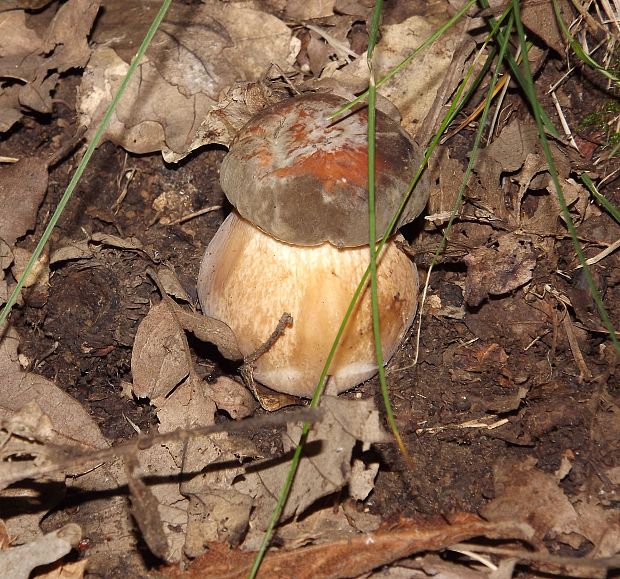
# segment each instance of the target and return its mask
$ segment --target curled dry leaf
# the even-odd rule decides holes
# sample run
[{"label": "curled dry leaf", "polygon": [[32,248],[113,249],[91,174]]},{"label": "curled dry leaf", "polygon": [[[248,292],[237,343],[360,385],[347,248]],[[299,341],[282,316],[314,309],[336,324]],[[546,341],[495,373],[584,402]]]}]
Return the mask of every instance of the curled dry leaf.
[{"label": "curled dry leaf", "polygon": [[185,335],[170,304],[167,300],[163,300],[158,304],[153,306],[138,328],[133,346],[131,364],[133,380],[133,392],[139,398],[148,398],[155,401],[167,396],[189,373],[191,368],[191,361]]},{"label": "curled dry leaf", "polygon": [[[469,197],[476,207],[483,208],[513,230],[522,229],[530,233],[547,236],[567,231],[561,220],[561,210],[554,187],[550,180],[546,159],[539,143],[537,128],[532,124],[525,124],[515,120],[506,126],[495,140],[481,152],[479,162],[474,171],[478,177],[477,183],[473,185]],[[556,142],[551,142],[550,147],[566,200],[567,205],[577,210],[579,221],[585,214],[588,195],[587,190],[568,179],[573,167],[579,166],[570,150],[562,148]],[[538,194],[532,195],[532,190]]]},{"label": "curled dry leaf", "polygon": [[22,84],[0,91],[0,131],[8,130],[20,117],[24,107],[40,112],[49,113],[52,108],[52,93],[56,87],[60,74],[72,68],[84,67],[90,55],[88,36],[100,4],[99,0],[70,0],[60,6],[44,36],[38,35],[33,26],[28,26],[31,15],[21,10],[2,13],[2,25],[3,37],[0,43],[0,77],[17,78]]},{"label": "curled dry leaf", "polygon": [[15,164],[0,166],[0,204],[6,208],[10,207],[11,211],[0,211],[0,239],[4,240],[9,246],[13,246],[18,239],[34,228],[36,221],[36,214],[46,192],[48,183],[48,172],[46,164],[41,159],[33,158],[23,158]]},{"label": "curled dry leaf", "polygon": [[226,412],[234,419],[241,419],[252,415],[257,407],[255,400],[249,391],[245,386],[226,376],[220,376],[214,383],[210,383],[206,385],[209,397],[214,401],[218,409]]},{"label": "curled dry leaf", "polygon": [[481,247],[474,250],[464,258],[468,270],[465,289],[465,300],[469,306],[478,306],[490,295],[499,295],[507,293],[524,285],[532,279],[532,272],[536,264],[536,255],[528,239],[512,234],[499,237],[497,249]]},{"label": "curled dry leaf", "polygon": [[[402,519],[397,526],[321,544],[290,550],[270,551],[264,558],[260,572],[265,577],[280,577],[285,569],[286,576],[298,579],[322,578],[331,579],[362,576],[377,568],[421,551],[439,550],[472,537],[483,536],[494,539],[527,538],[530,530],[527,525],[488,523],[473,515],[467,514],[457,514],[448,521],[442,519],[430,521]],[[188,571],[184,572],[175,567],[166,569],[166,576],[187,579],[209,576],[239,579],[246,577],[255,554],[229,548],[222,544],[211,544],[207,552],[190,565]]]},{"label": "curled dry leaf", "polygon": [[30,543],[0,551],[0,567],[4,576],[13,579],[28,579],[34,568],[54,562],[66,555],[76,546],[82,536],[82,531],[77,524],[68,524],[62,528],[48,534]]},{"label": "curled dry leaf", "polygon": [[[321,406],[326,412],[324,419],[312,429],[305,446],[305,455],[300,464],[288,499],[282,515],[282,520],[301,514],[320,498],[341,490],[348,483],[351,473],[351,459],[353,447],[358,440],[369,443],[387,441],[386,435],[380,425],[379,415],[371,400],[353,401],[326,396],[322,399]],[[250,530],[243,544],[245,549],[255,549],[259,544],[274,507],[276,498],[286,478],[289,466],[287,462],[248,468],[244,477],[233,483],[233,488],[253,497],[255,505]],[[284,451],[290,451],[298,444],[302,426],[290,424],[283,436]]]},{"label": "curled dry leaf", "polygon": [[279,101],[282,97],[275,91],[262,82],[246,82],[234,84],[226,90],[217,103],[213,105],[202,122],[190,144],[182,152],[176,153],[167,147],[162,148],[162,154],[166,162],[175,163],[182,159],[192,151],[202,146],[210,144],[219,144],[228,146],[239,130],[256,114],[264,108]]},{"label": "curled dry leaf", "polygon": [[[242,4],[223,4],[212,0],[197,5],[173,3],[145,58],[128,87],[125,97],[116,110],[106,134],[107,138],[133,152],[145,153],[164,149],[185,155],[200,125],[217,101],[220,92],[237,80],[256,81],[262,77],[274,62],[286,70],[291,34],[287,26],[276,17]],[[98,45],[87,68],[79,93],[78,108],[83,124],[94,129],[127,69],[130,60],[150,21],[150,15],[159,5],[158,0],[114,0],[106,3],[106,11],[99,20],[93,38]],[[120,28],[125,32],[122,36],[117,35]]]},{"label": "curled dry leaf", "polygon": [[148,398],[158,406],[161,399],[169,394],[191,372],[192,364],[186,337],[184,331],[191,331],[199,340],[215,344],[226,359],[239,360],[242,356],[238,349],[235,336],[230,328],[219,320],[184,310],[169,298],[165,297],[160,303],[152,307],[148,314],[141,322],[135,337],[131,361],[134,394],[140,398]]}]

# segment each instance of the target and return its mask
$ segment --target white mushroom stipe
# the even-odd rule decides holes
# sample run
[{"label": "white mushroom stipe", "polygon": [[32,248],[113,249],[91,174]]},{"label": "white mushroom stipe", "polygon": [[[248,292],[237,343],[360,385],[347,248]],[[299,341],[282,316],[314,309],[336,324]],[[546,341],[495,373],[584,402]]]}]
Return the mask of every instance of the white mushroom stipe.
[{"label": "white mushroom stipe", "polygon": [[[328,243],[310,247],[283,243],[266,234],[233,212],[219,229],[206,250],[199,273],[198,294],[204,313],[227,323],[234,332],[243,355],[249,356],[268,339],[283,313],[289,312],[294,320],[270,349],[255,362],[254,378],[274,390],[304,397],[312,396],[333,341],[355,290],[369,263],[369,246],[339,249]],[[378,280],[382,346],[385,362],[393,355],[411,324],[417,307],[418,279],[416,267],[396,245],[393,238],[385,246],[379,260]],[[373,376],[377,372],[370,307],[370,288],[366,287],[347,327],[329,371],[335,391],[342,392]]]}]

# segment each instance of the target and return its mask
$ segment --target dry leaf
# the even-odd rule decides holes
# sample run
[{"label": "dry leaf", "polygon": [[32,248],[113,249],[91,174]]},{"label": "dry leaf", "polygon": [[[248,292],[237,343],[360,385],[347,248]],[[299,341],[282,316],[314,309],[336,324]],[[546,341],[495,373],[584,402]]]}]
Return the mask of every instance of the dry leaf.
[{"label": "dry leaf", "polygon": [[0,17],[0,29],[3,33],[0,37],[0,58],[19,56],[21,57],[41,50],[43,46],[43,42],[36,32],[26,24],[26,12],[19,10],[3,13]]},{"label": "dry leaf", "polygon": [[[402,124],[411,134],[415,134],[431,108],[458,46],[461,41],[461,31],[458,25],[444,34],[441,41],[426,49],[422,55],[409,64],[402,74],[396,75],[376,91],[396,105],[402,116]],[[446,20],[445,8],[437,3],[435,15],[413,16],[400,23],[383,26],[381,30],[381,38],[376,46],[374,66],[377,79],[381,78],[392,68],[413,52],[425,39],[437,29],[440,20]],[[359,84],[366,86],[368,73],[365,55],[335,72],[332,76],[345,86]]]},{"label": "dry leaf", "polygon": [[[545,538],[553,538],[566,541],[570,535],[582,532],[578,515],[571,503],[558,485],[558,481],[553,476],[543,472],[535,467],[536,460],[531,458],[523,460],[506,460],[496,464],[494,469],[495,497],[490,503],[481,509],[481,513],[487,520],[495,522],[504,521],[512,523],[526,522],[534,528],[536,540],[541,544]],[[573,548],[580,546],[571,541]]]},{"label": "dry leaf", "polygon": [[148,398],[153,401],[167,396],[189,373],[191,369],[191,361],[185,335],[170,304],[167,300],[163,300],[153,307],[141,322],[136,334],[132,352],[131,366],[133,379],[133,392],[139,398]]},{"label": "dry leaf", "polygon": [[48,174],[46,163],[36,158],[24,158],[14,164],[0,167],[0,204],[4,207],[11,207],[11,212],[4,211],[0,213],[0,239],[4,240],[9,246],[13,246],[17,240],[34,228],[38,209],[47,190]]},{"label": "dry leaf", "polygon": [[165,162],[175,163],[182,159],[192,151],[202,146],[210,144],[219,144],[228,146],[239,130],[256,114],[264,108],[279,101],[282,97],[278,92],[271,90],[265,83],[245,82],[235,84],[227,89],[217,103],[213,105],[200,125],[190,144],[181,152],[177,153],[166,147],[161,150]]},{"label": "dry leaf", "polygon": [[[202,553],[206,542],[217,540],[237,542],[247,527],[252,503],[250,498],[231,488],[232,480],[243,472],[242,466],[231,467],[231,461],[238,462],[241,456],[256,456],[256,451],[239,437],[230,438],[226,433],[216,435],[196,437],[186,442],[176,441],[149,448],[139,456],[139,467],[133,471],[134,481],[130,488],[135,507],[134,514],[148,545],[155,554],[170,561],[179,561],[184,553],[193,558]],[[161,432],[170,432],[180,428],[186,429],[214,424],[215,405],[208,395],[207,385],[192,373],[161,405],[158,411]],[[157,484],[144,485],[141,480],[145,478],[149,481],[158,480]],[[216,467],[219,462],[225,464],[220,468]]]},{"label": "dry leaf", "polygon": [[252,415],[257,407],[256,401],[246,387],[232,379],[225,376],[221,376],[213,383],[206,384],[206,388],[208,395],[214,402],[219,410],[223,410],[227,413],[234,419],[241,419]]},{"label": "dry leaf", "polygon": [[191,299],[183,287],[174,270],[170,267],[163,266],[157,269],[157,276],[163,289],[167,294],[179,300],[191,303]]},{"label": "dry leaf", "polygon": [[[188,151],[194,135],[223,90],[237,80],[257,81],[274,62],[286,70],[291,34],[287,26],[276,17],[240,4],[225,4],[211,0],[197,5],[174,3],[117,109],[106,134],[107,138],[133,152],[142,153],[165,149],[180,153]],[[145,6],[159,7],[158,0],[117,1],[106,2],[106,11],[99,20],[93,39],[99,44],[86,70],[80,92],[78,108],[84,125],[94,128],[119,84],[139,40],[147,27],[151,12]],[[120,28],[125,32],[122,36],[117,35]]]},{"label": "dry leaf", "polygon": [[333,11],[335,0],[288,0],[286,7],[286,14],[289,18],[297,20],[305,20],[328,17],[333,15]]},{"label": "dry leaf", "polygon": [[[528,3],[524,5],[521,14],[524,26],[531,32],[559,54],[563,55],[566,49],[568,41],[563,35],[558,25],[558,22],[554,12],[554,7],[552,3],[542,2],[538,3]],[[564,0],[559,0],[557,4],[562,16],[564,22],[569,23],[574,19],[574,12],[568,1]]]},{"label": "dry leaf", "polygon": [[184,310],[169,298],[164,298],[160,303],[153,307],[141,322],[135,337],[131,361],[134,394],[140,398],[149,398],[154,404],[159,405],[159,401],[170,393],[190,372],[192,368],[191,358],[184,330],[190,331],[200,340],[214,344],[225,357],[232,360],[242,359],[232,330],[225,324],[213,318]]},{"label": "dry leaf", "polygon": [[178,321],[185,330],[191,332],[198,339],[202,341],[214,344],[225,358],[235,361],[242,360],[243,356],[240,351],[234,334],[228,325],[214,318],[194,312],[184,310],[172,302]]},{"label": "dry leaf", "polygon": [[90,416],[76,400],[62,391],[54,384],[41,376],[23,371],[19,363],[17,353],[19,341],[16,332],[8,330],[0,343],[0,366],[2,378],[0,382],[0,419],[10,425],[11,417],[30,402],[36,401],[40,404],[44,414],[49,418],[54,426],[54,442],[58,444],[74,445],[78,443],[91,448],[102,448],[108,446],[107,442]]},{"label": "dry leaf", "polygon": [[88,38],[92,24],[99,9],[99,0],[70,0],[59,7],[44,37],[40,37],[36,32],[29,27],[26,13],[22,11],[4,12],[0,17],[0,27],[3,39],[0,43],[0,77],[17,78],[24,84],[0,92],[0,130],[6,130],[21,117],[23,107],[46,113],[51,112],[52,104],[51,93],[55,90],[60,74],[70,69],[84,66],[88,60],[90,53]]},{"label": "dry leaf", "polygon": [[13,579],[28,579],[32,570],[36,567],[54,562],[69,553],[77,544],[83,535],[79,526],[75,524],[68,524],[62,528],[48,534],[32,542],[5,550],[0,552],[0,567],[4,576]]},{"label": "dry leaf", "polygon": [[524,285],[532,279],[532,272],[536,264],[536,255],[532,248],[529,239],[512,234],[508,234],[499,238],[497,250],[484,247],[476,248],[464,258],[468,270],[465,289],[465,301],[470,306],[478,306],[490,295],[501,295],[507,293]]},{"label": "dry leaf", "polygon": [[[347,484],[351,471],[351,454],[357,440],[372,443],[386,441],[386,435],[380,426],[378,413],[372,401],[350,401],[327,396],[322,399],[321,406],[327,411],[323,421],[312,429],[305,446],[305,457],[301,462],[282,516],[282,520],[301,514],[320,498],[340,490]],[[286,478],[289,466],[287,462],[248,468],[244,478],[234,482],[233,488],[254,498],[255,506],[250,530],[243,544],[245,549],[257,548],[275,505],[275,500]],[[289,425],[283,439],[285,452],[294,449],[300,437],[301,425]]]},{"label": "dry leaf", "polygon": [[[487,523],[475,516],[467,514],[457,514],[448,521],[403,520],[396,526],[327,543],[291,550],[271,551],[264,557],[259,576],[304,579],[319,577],[326,579],[363,576],[374,569],[421,551],[438,550],[475,536],[485,536],[489,538],[526,538],[529,531],[528,526]],[[204,555],[191,564],[186,573],[176,567],[166,569],[166,576],[187,579],[209,576],[239,579],[246,577],[255,554],[237,550],[232,550],[221,544],[212,544]]]}]

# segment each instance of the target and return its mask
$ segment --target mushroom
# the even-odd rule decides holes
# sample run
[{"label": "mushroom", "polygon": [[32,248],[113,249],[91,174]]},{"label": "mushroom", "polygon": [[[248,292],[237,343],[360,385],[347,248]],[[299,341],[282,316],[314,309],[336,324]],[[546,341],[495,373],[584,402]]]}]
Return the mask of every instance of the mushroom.
[{"label": "mushroom", "polygon": [[[223,162],[220,177],[223,190],[235,208],[216,233],[205,252],[198,279],[198,293],[203,313],[226,322],[236,335],[241,352],[247,357],[267,341],[284,312],[292,313],[293,323],[254,364],[254,378],[274,390],[304,397],[311,397],[334,339],[355,290],[369,263],[367,212],[367,113],[364,107],[331,120],[330,115],[347,101],[332,95],[321,94],[291,98],[262,111],[240,130]],[[398,247],[399,234],[390,237],[378,258],[378,284],[383,354],[386,361],[393,355],[413,321],[417,306],[418,280],[416,267]],[[379,239],[386,230],[421,160],[418,147],[394,120],[378,111],[376,139],[376,220]],[[370,307],[370,289],[366,286],[353,313],[328,372],[331,392],[343,392],[377,373]],[[429,194],[426,178],[415,189],[398,222],[398,226],[413,220],[423,210]]]}]

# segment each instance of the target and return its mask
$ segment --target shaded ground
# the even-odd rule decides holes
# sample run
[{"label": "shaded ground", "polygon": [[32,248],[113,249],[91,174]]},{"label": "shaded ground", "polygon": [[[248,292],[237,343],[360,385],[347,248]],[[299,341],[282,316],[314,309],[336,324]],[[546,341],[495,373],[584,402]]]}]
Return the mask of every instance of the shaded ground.
[{"label": "shaded ground", "polygon": [[[408,466],[392,444],[378,445],[374,450],[381,464],[374,491],[364,505],[389,522],[404,516],[480,513],[498,494],[498,479],[508,464],[524,464],[531,459],[544,474],[563,473],[558,482],[567,497],[596,493],[604,506],[617,514],[620,459],[620,387],[617,360],[596,319],[592,301],[581,275],[560,275],[576,265],[571,239],[558,234],[548,255],[535,247],[537,261],[530,282],[515,290],[486,298],[476,307],[467,306],[464,295],[468,271],[462,256],[481,246],[480,223],[462,221],[456,226],[443,259],[433,274],[429,295],[439,300],[423,315],[418,362],[414,365],[417,325],[388,366],[388,379],[397,422],[415,462]],[[218,182],[218,168],[225,151],[217,146],[196,152],[177,166],[165,165],[159,155],[132,155],[109,143],[99,147],[54,234],[51,248],[98,232],[142,241],[145,252],[103,246],[89,261],[63,262],[53,266],[47,302],[26,304],[15,311],[13,320],[21,335],[21,349],[36,372],[52,380],[83,404],[107,438],[117,443],[135,436],[136,427],[147,433],[157,422],[149,405],[122,395],[123,381],[130,381],[131,350],[139,323],[159,296],[146,270],[156,261],[172,265],[185,291],[195,301],[198,266],[205,247],[229,210]],[[19,157],[42,151],[48,156],[71,137],[76,127],[73,95],[78,76],[64,77],[52,115],[24,119],[0,142],[1,154]],[[565,92],[571,97],[566,110],[580,143],[591,143],[581,161],[587,168],[607,141],[595,127],[579,125],[586,116],[611,98],[583,77],[575,76]],[[38,214],[38,228],[19,244],[31,251],[74,169],[80,154],[69,156],[51,170],[48,192]],[[620,327],[620,262],[617,251],[592,268],[615,327]],[[613,224],[603,215],[584,223],[581,234],[587,256],[595,255]],[[440,235],[431,223],[412,240],[411,253],[424,271]],[[194,357],[206,379],[230,372],[231,365],[221,366],[210,349],[192,343]],[[550,293],[550,287],[570,299],[571,330],[591,376],[583,376],[567,334],[566,309]],[[541,88],[551,85],[564,73],[562,62],[550,55],[536,81]],[[467,129],[446,145],[464,167],[463,152],[472,135]],[[161,223],[216,204],[225,207],[175,226]],[[545,537],[551,552],[578,555],[586,550],[583,544],[566,545]],[[374,398],[382,405],[375,379],[345,396]],[[517,117],[527,117],[522,102],[511,90],[506,106]],[[618,180],[609,179],[604,194],[620,206]],[[158,213],[152,206],[162,194],[179,194]],[[490,224],[486,236],[491,245],[498,230]],[[595,169],[608,175],[614,162]],[[553,107],[546,107],[554,122],[559,123]],[[116,209],[112,209],[123,190],[126,194]]]}]

